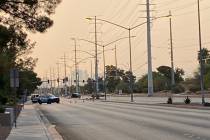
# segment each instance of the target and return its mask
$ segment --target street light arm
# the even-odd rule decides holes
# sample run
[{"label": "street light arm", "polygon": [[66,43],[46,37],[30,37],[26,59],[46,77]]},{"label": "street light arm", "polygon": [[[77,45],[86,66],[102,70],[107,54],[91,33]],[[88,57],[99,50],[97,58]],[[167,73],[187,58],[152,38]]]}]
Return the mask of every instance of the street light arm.
[{"label": "street light arm", "polygon": [[144,22],[131,28],[129,29],[132,30],[134,29],[147,23],[148,22]]},{"label": "street light arm", "polygon": [[81,63],[82,62],[87,59],[92,58],[96,58],[94,57],[87,57],[83,59],[76,63],[77,64]]},{"label": "street light arm", "polygon": [[[105,45],[103,46],[105,47],[110,45],[123,39],[130,38],[128,37],[123,37],[121,38],[120,38]],[[131,38],[135,37],[137,36],[131,36]]]},{"label": "street light arm", "polygon": [[94,57],[96,56],[86,51],[80,50],[75,50],[78,51],[83,52],[88,54]]},{"label": "street light arm", "polygon": [[[110,51],[116,49],[114,48],[110,48],[112,49],[107,49],[103,51],[105,52]],[[97,54],[102,54],[104,52],[102,51]]]},{"label": "street light arm", "polygon": [[[125,27],[115,23],[102,19],[97,19],[99,18],[95,19],[101,21],[108,23],[119,27],[124,29],[129,30],[129,28]],[[89,20],[93,20],[93,18],[85,18]]]},{"label": "street light arm", "polygon": [[[167,17],[171,17],[171,14],[164,16],[162,16],[151,19],[151,21],[156,20],[160,18]],[[140,23],[140,24],[135,26],[129,29],[132,30],[147,23],[148,22],[142,22],[144,23]]]},{"label": "street light arm", "polygon": [[101,47],[102,47],[104,46],[100,44],[96,44],[95,42],[84,39],[77,39],[80,40],[85,41],[90,43],[95,44]]}]

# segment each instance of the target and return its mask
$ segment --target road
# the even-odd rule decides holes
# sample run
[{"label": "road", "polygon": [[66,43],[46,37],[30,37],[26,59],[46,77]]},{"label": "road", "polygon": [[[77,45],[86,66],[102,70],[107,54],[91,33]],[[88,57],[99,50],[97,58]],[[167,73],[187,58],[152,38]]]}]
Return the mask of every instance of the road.
[{"label": "road", "polygon": [[83,101],[77,101],[77,103],[70,103],[66,100],[61,102],[61,104],[53,104],[49,105],[45,104],[41,105],[36,105],[48,119],[52,124],[56,125],[56,128],[65,140],[210,140],[210,110],[203,110],[189,109],[166,107],[162,106],[146,105],[140,105],[97,101],[93,102],[89,101],[81,102]]}]

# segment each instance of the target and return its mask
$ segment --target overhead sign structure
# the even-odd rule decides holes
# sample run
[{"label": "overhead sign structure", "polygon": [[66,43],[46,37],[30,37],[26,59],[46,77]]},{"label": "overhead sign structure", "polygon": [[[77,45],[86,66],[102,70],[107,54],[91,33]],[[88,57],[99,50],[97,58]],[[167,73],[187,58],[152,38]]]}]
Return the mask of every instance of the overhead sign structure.
[{"label": "overhead sign structure", "polygon": [[19,71],[16,69],[10,69],[10,87],[15,88],[19,87]]}]

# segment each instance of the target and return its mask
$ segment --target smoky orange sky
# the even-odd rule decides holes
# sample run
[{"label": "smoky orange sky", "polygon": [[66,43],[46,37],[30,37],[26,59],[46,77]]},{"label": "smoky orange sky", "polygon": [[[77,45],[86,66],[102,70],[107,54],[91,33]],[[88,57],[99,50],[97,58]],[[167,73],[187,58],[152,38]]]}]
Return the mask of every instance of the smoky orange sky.
[{"label": "smoky orange sky", "polygon": [[[63,60],[61,59],[65,53],[67,57],[68,66],[73,66],[74,48],[74,42],[70,39],[73,37],[86,39],[94,42],[94,26],[93,22],[86,20],[87,17],[97,16],[98,18],[108,20],[127,27],[132,27],[146,21],[145,17],[146,15],[145,10],[147,6],[139,4],[145,4],[146,0],[63,0],[56,10],[56,12],[52,17],[54,21],[54,26],[45,33],[40,35],[39,33],[30,35],[31,39],[37,42],[37,45],[33,52],[33,56],[39,59],[37,66],[35,69],[39,76],[44,77],[52,68],[56,73],[57,69],[56,63],[59,62],[61,75],[64,73]],[[197,57],[198,47],[198,28],[197,5],[197,0],[152,0],[151,2],[156,5],[151,6],[152,12],[151,11],[152,17],[156,17],[168,15],[170,9],[172,13],[173,42],[174,50],[174,61],[175,67],[183,68],[187,77],[192,76],[197,69],[198,65]],[[153,70],[155,71],[158,66],[165,65],[170,66],[169,18],[162,18],[152,22],[152,58]],[[132,39],[132,52],[133,70],[136,76],[140,77],[147,72],[147,55],[146,32],[146,26],[144,25],[130,32],[136,37]],[[128,39],[125,39],[107,47],[106,56],[106,65],[114,65],[114,51],[109,49],[113,49],[115,44],[117,47],[117,57],[118,67],[127,70],[129,69],[129,48]],[[99,43],[105,44],[122,37],[128,37],[128,32],[127,31],[112,25],[98,21],[97,27]],[[201,0],[201,7],[202,37],[203,47],[210,49],[210,0]],[[77,41],[78,50],[88,51],[90,53],[94,53],[94,45],[81,41]],[[86,70],[90,74],[91,65],[90,65],[92,59],[86,59],[85,62],[80,64],[78,68]],[[99,73],[103,74],[103,66],[102,55],[99,55]],[[89,57],[88,53],[78,52],[78,59],[83,59]],[[71,70],[67,69],[69,73]],[[101,49],[99,46],[99,52]]]}]

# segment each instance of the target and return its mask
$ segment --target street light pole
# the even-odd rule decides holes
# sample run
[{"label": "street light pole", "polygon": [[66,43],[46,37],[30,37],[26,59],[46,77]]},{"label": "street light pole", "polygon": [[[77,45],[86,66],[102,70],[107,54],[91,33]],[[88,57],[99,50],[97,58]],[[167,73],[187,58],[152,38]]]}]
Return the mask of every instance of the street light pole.
[{"label": "street light pole", "polygon": [[96,87],[95,96],[97,96],[98,92],[98,57],[97,54],[98,56],[97,49],[97,22],[96,24],[97,20],[95,15],[95,81],[96,81],[95,85]]},{"label": "street light pole", "polygon": [[105,61],[105,52],[104,47],[106,46],[102,46],[103,48],[103,59],[104,63],[103,61],[104,65],[104,79],[103,83],[105,96],[105,101],[107,99],[106,92],[106,74]]},{"label": "street light pole", "polygon": [[[175,84],[175,80],[174,69],[174,65],[173,50],[173,42],[172,27],[172,20],[170,17],[169,21],[170,27],[170,43],[171,49],[170,47],[171,51],[171,90]],[[169,11],[169,15],[171,15],[171,11]]]},{"label": "street light pole", "polygon": [[204,73],[203,68],[204,70],[203,65],[203,58],[202,43],[201,29],[201,25],[200,10],[200,0],[197,0],[198,10],[198,19],[199,33],[199,48],[200,54],[199,52],[200,56],[199,55],[200,63],[200,83],[202,98],[202,104],[205,104],[205,100],[204,87],[204,78],[203,71]]}]

